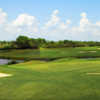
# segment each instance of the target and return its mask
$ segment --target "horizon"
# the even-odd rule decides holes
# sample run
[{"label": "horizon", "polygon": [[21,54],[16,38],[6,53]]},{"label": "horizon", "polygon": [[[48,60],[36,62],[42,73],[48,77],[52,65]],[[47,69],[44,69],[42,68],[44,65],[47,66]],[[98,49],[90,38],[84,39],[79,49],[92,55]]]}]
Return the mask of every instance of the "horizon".
[{"label": "horizon", "polygon": [[9,41],[14,40],[20,35],[23,35],[34,38],[44,38],[47,40],[51,40],[55,41],[62,40],[84,41],[100,41],[100,15],[99,10],[100,12],[100,6],[99,8],[100,1],[96,0],[83,0],[85,1],[79,0],[63,0],[59,1],[57,0],[51,0],[45,1],[47,0],[25,0],[1,0],[0,5],[0,40],[5,40]]}]

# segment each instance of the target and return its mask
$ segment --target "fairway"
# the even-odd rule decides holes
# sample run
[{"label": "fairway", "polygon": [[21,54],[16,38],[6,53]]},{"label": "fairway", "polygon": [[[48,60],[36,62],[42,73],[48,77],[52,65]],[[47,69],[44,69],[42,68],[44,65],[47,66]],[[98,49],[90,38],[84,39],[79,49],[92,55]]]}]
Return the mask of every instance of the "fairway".
[{"label": "fairway", "polygon": [[15,59],[19,59],[19,60],[21,59],[28,60],[32,59],[35,60],[33,59],[38,60],[36,59],[41,60],[45,60],[56,59],[54,60],[61,58],[100,58],[100,49],[99,49],[100,47],[77,47],[75,48],[51,48],[49,49],[45,48],[41,48],[37,50],[31,49],[21,49],[15,50],[17,49],[5,50],[0,50],[0,58],[6,58]]},{"label": "fairway", "polygon": [[100,59],[91,59],[87,60],[83,59],[60,59],[62,60],[51,61],[53,62],[35,61],[31,61],[14,65],[4,65],[0,66],[0,73],[5,73],[10,74],[13,76],[0,78],[0,100],[100,100],[100,75],[90,74],[86,74],[89,73],[100,73]]}]

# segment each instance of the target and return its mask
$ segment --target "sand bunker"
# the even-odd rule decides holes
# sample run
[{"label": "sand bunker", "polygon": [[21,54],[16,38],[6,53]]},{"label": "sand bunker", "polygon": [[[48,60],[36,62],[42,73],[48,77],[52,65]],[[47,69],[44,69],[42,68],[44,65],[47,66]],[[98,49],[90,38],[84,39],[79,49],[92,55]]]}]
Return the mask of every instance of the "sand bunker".
[{"label": "sand bunker", "polygon": [[88,52],[94,53],[97,51],[90,51]]},{"label": "sand bunker", "polygon": [[100,75],[100,73],[87,73],[87,75]]},{"label": "sand bunker", "polygon": [[11,74],[10,74],[0,73],[0,78],[5,77],[9,77],[13,75]]},{"label": "sand bunker", "polygon": [[80,51],[80,53],[86,53],[86,51]]},{"label": "sand bunker", "polygon": [[98,51],[96,51],[80,51],[80,53],[94,53]]}]

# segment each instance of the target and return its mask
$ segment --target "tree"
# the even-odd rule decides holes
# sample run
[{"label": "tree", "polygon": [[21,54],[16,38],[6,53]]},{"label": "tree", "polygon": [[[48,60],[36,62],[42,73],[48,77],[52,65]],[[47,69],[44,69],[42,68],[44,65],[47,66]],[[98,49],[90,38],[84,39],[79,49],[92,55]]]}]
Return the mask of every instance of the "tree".
[{"label": "tree", "polygon": [[35,39],[28,38],[27,36],[20,36],[16,39],[16,43],[18,47],[18,48],[23,49],[34,48],[35,49],[39,48],[39,46]]},{"label": "tree", "polygon": [[20,36],[16,39],[16,43],[18,47],[19,48],[23,49],[28,48],[28,42],[29,38],[25,36]]}]

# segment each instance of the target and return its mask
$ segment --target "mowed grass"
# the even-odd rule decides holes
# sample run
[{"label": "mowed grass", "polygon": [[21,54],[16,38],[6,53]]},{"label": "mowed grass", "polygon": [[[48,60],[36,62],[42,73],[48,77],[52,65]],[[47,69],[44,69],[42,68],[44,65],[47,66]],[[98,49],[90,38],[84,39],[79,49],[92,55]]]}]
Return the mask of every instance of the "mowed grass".
[{"label": "mowed grass", "polygon": [[100,75],[90,75],[86,73],[100,73],[100,59],[87,59],[89,60],[81,59],[62,59],[60,60],[53,61],[51,62],[35,61],[31,61],[24,63],[13,65],[6,65],[0,66],[0,72],[3,73],[11,74],[14,75],[10,77],[0,78],[0,100],[100,100]]},{"label": "mowed grass", "polygon": [[71,57],[74,58],[72,57],[76,58],[83,57],[88,57],[86,58],[91,57],[100,57],[100,47],[79,47],[75,48],[61,48],[49,49],[45,49],[43,48],[39,50],[30,49],[16,50],[0,50],[0,58],[7,58],[22,59],[27,59],[25,60],[32,59],[42,59],[46,58],[44,59],[59,58],[67,58]]}]

